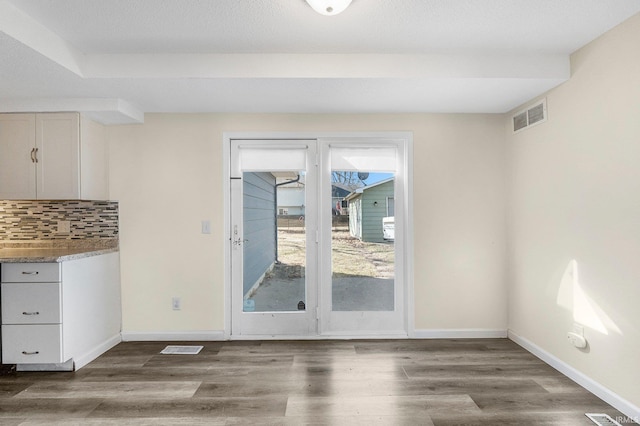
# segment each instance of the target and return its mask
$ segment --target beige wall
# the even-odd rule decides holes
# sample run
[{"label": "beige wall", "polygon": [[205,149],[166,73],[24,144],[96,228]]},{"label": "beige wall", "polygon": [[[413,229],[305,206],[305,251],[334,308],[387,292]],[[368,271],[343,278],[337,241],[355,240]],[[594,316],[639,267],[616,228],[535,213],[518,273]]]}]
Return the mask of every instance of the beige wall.
[{"label": "beige wall", "polygon": [[[108,127],[110,150],[110,197],[120,201],[123,314],[123,330],[130,332],[166,332],[224,330],[223,240],[223,206],[222,143],[223,132],[258,131],[277,132],[350,131],[411,131],[414,135],[414,155],[415,329],[506,329],[504,165],[504,123],[502,117],[493,115],[447,115],[425,114],[381,115],[317,115],[147,114],[143,125]],[[200,221],[211,219],[213,234],[200,234]],[[181,296],[183,304],[181,312],[171,310],[171,296]]]},{"label": "beige wall", "polygon": [[[509,326],[513,331],[612,390],[636,405],[640,405],[640,172],[640,14],[572,55],[572,77],[568,82],[547,94],[548,122],[514,135],[507,130],[507,162],[509,169],[508,206],[509,239]],[[566,332],[571,330],[575,321],[584,325],[589,348],[581,351],[567,344]],[[577,276],[572,276],[567,269],[573,259],[577,266]]]}]

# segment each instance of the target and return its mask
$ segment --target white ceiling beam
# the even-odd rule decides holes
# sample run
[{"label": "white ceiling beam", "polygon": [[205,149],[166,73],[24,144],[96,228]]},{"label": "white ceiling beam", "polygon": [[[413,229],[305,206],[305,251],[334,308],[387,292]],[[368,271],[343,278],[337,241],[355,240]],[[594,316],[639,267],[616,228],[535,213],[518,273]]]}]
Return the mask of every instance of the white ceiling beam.
[{"label": "white ceiling beam", "polygon": [[4,99],[0,100],[0,113],[5,112],[41,112],[45,111],[66,112],[79,112],[87,116],[96,121],[106,125],[117,124],[123,124],[144,123],[144,112],[135,107],[128,102],[122,99],[112,98],[108,99],[100,98],[58,98],[52,99],[48,98],[34,99],[30,98],[28,99]]},{"label": "white ceiling beam", "polygon": [[570,78],[570,63],[568,55],[508,55],[388,54],[107,54],[97,55],[86,55],[83,68],[85,78],[197,78],[206,79],[229,78],[237,79],[256,78],[382,78],[407,79],[474,78],[565,79]]},{"label": "white ceiling beam", "polygon": [[34,19],[17,8],[12,4],[5,0],[0,0],[0,31],[15,39],[74,73],[82,77],[81,62],[83,57],[82,53],[63,39]]}]

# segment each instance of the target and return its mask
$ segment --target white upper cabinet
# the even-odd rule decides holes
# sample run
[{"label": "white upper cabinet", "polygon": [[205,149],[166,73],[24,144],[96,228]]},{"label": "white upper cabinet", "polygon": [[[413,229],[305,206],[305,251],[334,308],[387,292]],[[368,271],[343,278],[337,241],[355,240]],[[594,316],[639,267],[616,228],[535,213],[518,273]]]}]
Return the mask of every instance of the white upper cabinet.
[{"label": "white upper cabinet", "polygon": [[0,199],[36,199],[36,181],[35,166],[33,162],[35,147],[35,114],[0,114]]},{"label": "white upper cabinet", "polygon": [[107,161],[103,127],[75,113],[40,113],[36,114],[0,114],[0,199],[108,199]]},{"label": "white upper cabinet", "polygon": [[41,199],[72,199],[81,198],[79,180],[80,151],[79,140],[79,121],[78,114],[73,113],[58,114],[53,113],[49,114],[36,114],[36,142],[35,163],[37,184],[36,189],[36,198]]}]

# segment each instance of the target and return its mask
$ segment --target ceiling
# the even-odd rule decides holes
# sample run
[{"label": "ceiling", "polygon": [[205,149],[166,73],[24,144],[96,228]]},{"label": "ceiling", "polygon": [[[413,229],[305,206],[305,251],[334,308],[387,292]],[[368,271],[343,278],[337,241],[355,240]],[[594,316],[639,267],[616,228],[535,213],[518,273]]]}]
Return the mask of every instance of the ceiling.
[{"label": "ceiling", "polygon": [[388,113],[422,112],[503,113],[569,79],[569,54],[640,11],[638,0],[354,0],[344,13],[331,17],[316,14],[303,0],[0,0],[0,111],[82,111],[105,123],[143,122],[145,112],[227,112]]}]

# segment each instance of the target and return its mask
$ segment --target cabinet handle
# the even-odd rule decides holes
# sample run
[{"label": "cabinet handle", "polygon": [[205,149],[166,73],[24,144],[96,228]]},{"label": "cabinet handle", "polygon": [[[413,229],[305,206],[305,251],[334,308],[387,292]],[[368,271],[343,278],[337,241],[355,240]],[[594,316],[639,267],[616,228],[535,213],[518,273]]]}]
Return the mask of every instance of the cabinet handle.
[{"label": "cabinet handle", "polygon": [[37,271],[22,271],[22,274],[25,275],[37,275],[40,273]]},{"label": "cabinet handle", "polygon": [[27,352],[29,351],[22,351],[22,354],[25,355],[35,355],[39,354],[39,351]]},{"label": "cabinet handle", "polygon": [[36,147],[34,153],[35,163],[38,163],[38,159],[37,155],[38,151],[38,147],[37,149]]},{"label": "cabinet handle", "polygon": [[35,151],[35,148],[31,148],[33,149],[31,150],[30,155],[32,163],[35,163],[35,159],[34,155]]},{"label": "cabinet handle", "polygon": [[25,315],[30,316],[36,315],[39,315],[40,313],[36,311],[37,312],[24,312],[21,314]]}]

